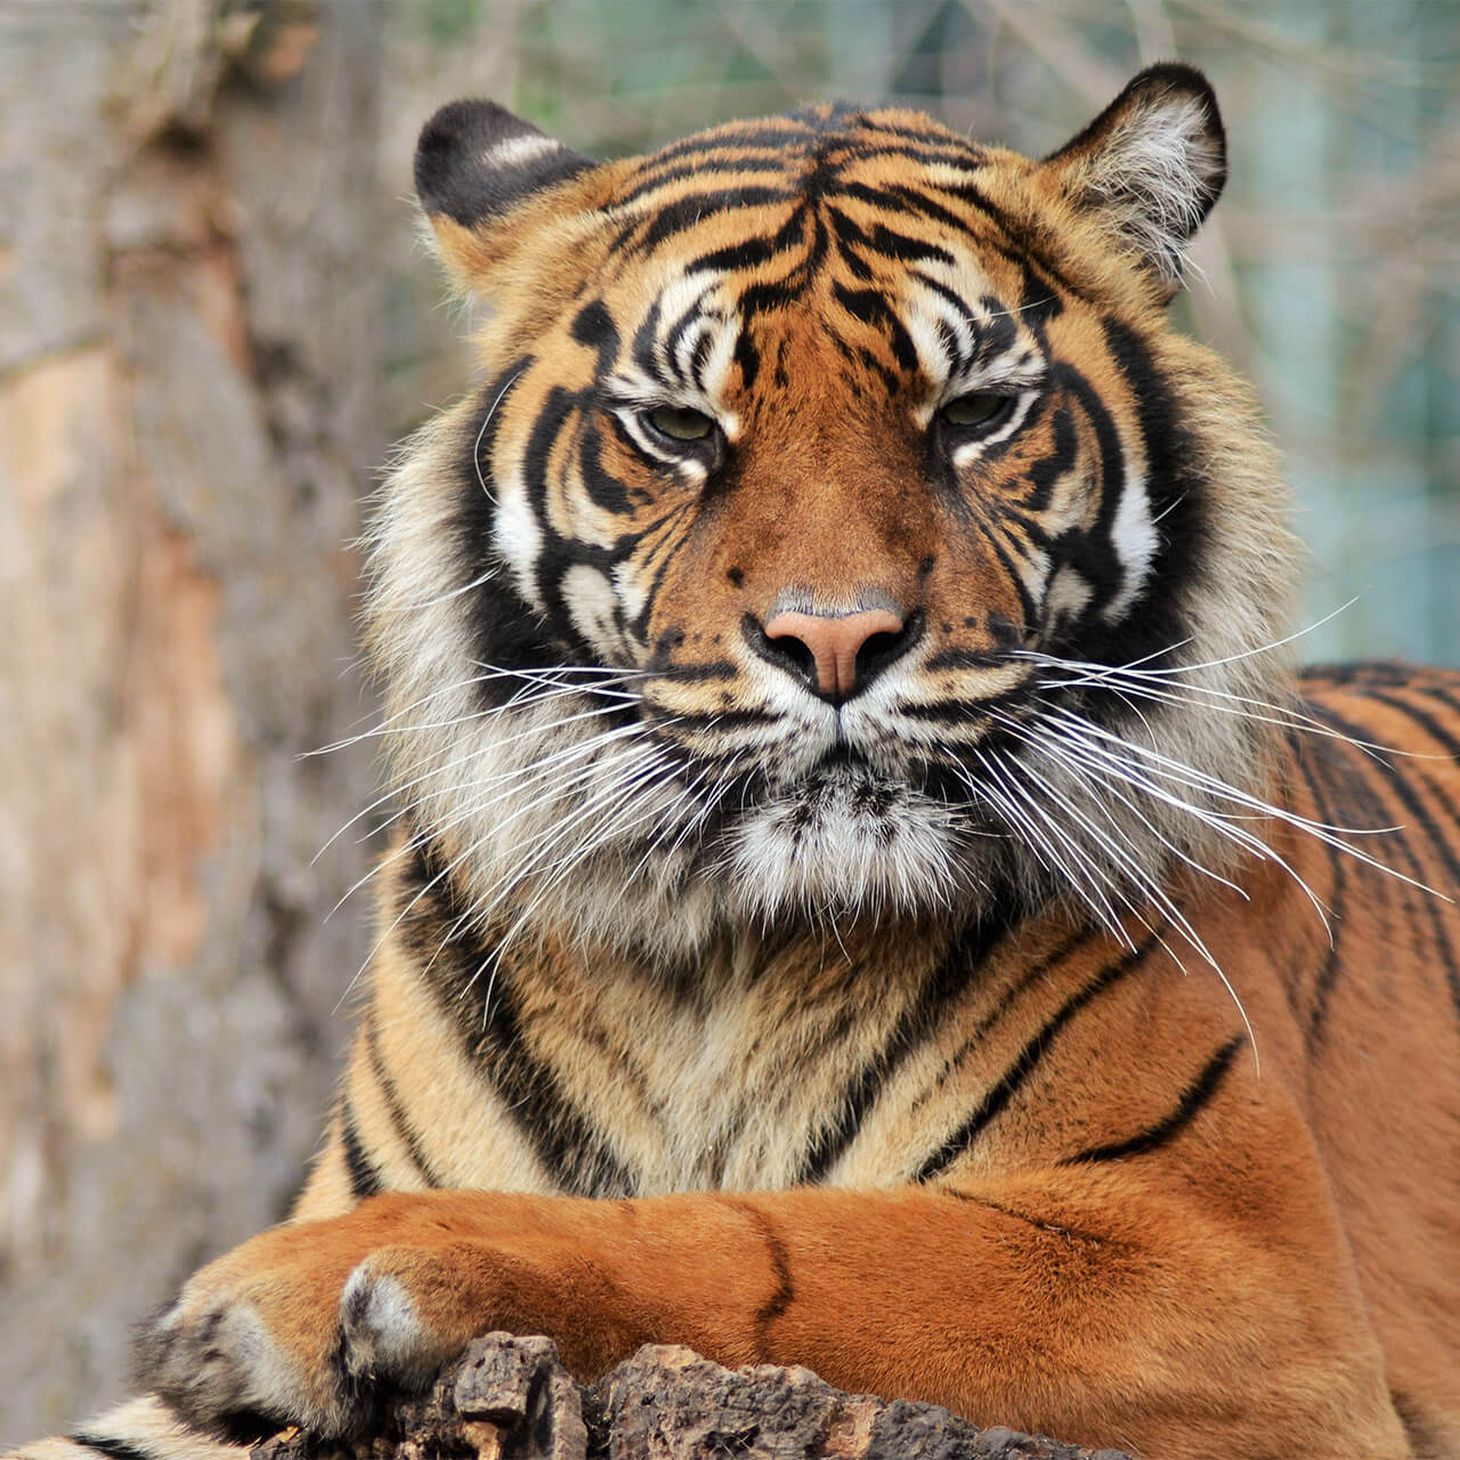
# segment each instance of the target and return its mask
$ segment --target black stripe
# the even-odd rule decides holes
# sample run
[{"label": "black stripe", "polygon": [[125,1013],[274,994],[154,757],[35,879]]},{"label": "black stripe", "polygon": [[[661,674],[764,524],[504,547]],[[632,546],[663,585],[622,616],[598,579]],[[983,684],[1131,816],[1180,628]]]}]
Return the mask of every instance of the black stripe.
[{"label": "black stripe", "polygon": [[742,330],[736,339],[733,353],[733,357],[741,372],[741,388],[747,392],[752,388],[759,371],[759,351],[747,331]]},{"label": "black stripe", "polygon": [[1430,713],[1391,692],[1375,688],[1365,690],[1365,697],[1381,702],[1415,723],[1438,745],[1442,747],[1452,757],[1460,761],[1460,741]]},{"label": "black stripe", "polygon": [[1116,962],[1105,967],[1097,976],[1068,998],[1032,1038],[1025,1044],[1006,1071],[954,1133],[924,1161],[915,1178],[919,1182],[926,1182],[939,1174],[970,1147],[980,1134],[1005,1108],[1040,1062],[1062,1031],[1084,1007],[1140,966],[1156,945],[1159,934],[1155,932],[1138,947],[1126,953]]},{"label": "black stripe", "polygon": [[[852,316],[880,333],[887,339],[897,363],[906,371],[915,371],[918,365],[917,353],[910,336],[881,293],[874,289],[853,289],[834,281],[832,291],[838,303]],[[895,380],[889,380],[890,387],[895,384]]]},{"label": "black stripe", "polygon": [[[1323,843],[1332,876],[1331,905],[1340,915],[1330,919],[1330,936],[1323,960],[1315,979],[1311,1003],[1309,1007],[1305,1040],[1310,1053],[1315,1049],[1322,1036],[1332,994],[1343,968],[1341,948],[1342,911],[1347,895],[1345,854],[1331,845]],[[1334,825],[1334,812],[1323,787],[1314,772],[1329,747],[1305,743],[1300,739],[1294,746],[1294,761],[1310,792],[1318,820]],[[1300,1012],[1296,1003],[1296,989],[1288,982],[1289,1003],[1296,1017]]]},{"label": "black stripe", "polygon": [[1401,688],[1409,686],[1414,680],[1416,671],[1414,667],[1398,661],[1378,660],[1362,660],[1305,666],[1301,673],[1302,680],[1310,686],[1339,688],[1356,687],[1361,691],[1374,686]]},{"label": "black stripe", "polygon": [[620,210],[650,194],[678,182],[718,178],[739,174],[755,174],[762,183],[768,178],[783,179],[788,176],[787,153],[783,150],[757,148],[735,151],[722,156],[713,155],[709,149],[693,160],[662,168],[650,175],[646,170],[629,190],[614,196],[613,207]]},{"label": "black stripe", "polygon": [[[1158,548],[1147,575],[1138,611],[1113,624],[1087,615],[1070,650],[1059,650],[1089,662],[1122,663],[1159,654],[1188,637],[1187,584],[1202,572],[1208,544],[1207,514],[1210,510],[1207,457],[1186,422],[1184,407],[1173,390],[1164,363],[1152,354],[1150,343],[1133,329],[1109,318],[1101,320],[1106,346],[1138,410],[1138,423],[1146,464],[1144,476],[1153,516],[1161,523]],[[1131,711],[1114,694],[1091,700],[1113,725],[1128,717]],[[1090,395],[1085,403],[1109,414],[1098,392],[1081,378]],[[1114,492],[1114,482],[1104,481],[1101,492]],[[1105,444],[1118,452],[1118,435]]]},{"label": "black stripe", "polygon": [[893,184],[884,189],[856,181],[846,181],[839,187],[839,193],[887,210],[895,215],[911,211],[951,229],[957,236],[968,232],[968,216],[947,209],[916,187],[905,184]]},{"label": "black stripe", "polygon": [[1082,929],[1066,939],[1046,957],[1035,962],[1003,990],[992,1006],[983,1013],[958,1048],[947,1056],[939,1073],[934,1078],[926,1095],[932,1095],[944,1087],[971,1052],[978,1048],[1014,1005],[1026,992],[1095,936],[1093,930]]},{"label": "black stripe", "polygon": [[1040,608],[1020,574],[1009,550],[995,533],[994,527],[980,518],[976,525],[998,559],[1019,599],[1023,621],[1027,625],[1038,624],[1040,617]]},{"label": "black stripe", "polygon": [[[945,165],[971,172],[977,170],[979,164],[970,165],[970,159],[954,147],[915,144],[910,142],[869,143],[858,140],[847,147],[847,162],[871,160],[895,159],[899,162],[910,163],[915,167],[926,168]],[[838,183],[845,163],[837,167]]]},{"label": "black stripe", "polygon": [[730,660],[723,660],[673,664],[653,676],[675,684],[729,681],[737,677],[739,670]]},{"label": "black stripe", "polygon": [[[649,253],[663,243],[695,227],[708,217],[731,210],[743,210],[797,201],[796,193],[783,187],[745,186],[683,195],[654,212],[642,234],[633,242],[632,253]],[[685,272],[693,272],[695,268],[712,266],[701,262],[689,267]],[[638,220],[629,231],[630,237],[644,220]]]},{"label": "black stripe", "polygon": [[1100,619],[1100,612],[1127,583],[1127,572],[1113,541],[1113,527],[1128,484],[1125,453],[1115,418],[1101,392],[1080,372],[1067,364],[1057,364],[1052,374],[1052,381],[1079,404],[1096,439],[1100,473],[1100,498],[1094,523],[1068,536],[1062,559],[1078,570],[1094,592],[1081,617]]},{"label": "black stripe", "polygon": [[[456,564],[456,587],[477,583],[466,603],[470,613],[473,659],[508,670],[564,663],[565,647],[553,644],[538,615],[519,595],[505,574],[490,574],[488,570],[502,566],[493,549],[496,509],[491,465],[498,431],[509,411],[505,406],[517,382],[534,363],[531,356],[523,356],[481,389],[476,412],[461,434],[457,469],[459,495],[449,550]],[[482,708],[495,708],[521,689],[521,681],[484,675],[472,689]]]},{"label": "black stripe", "polygon": [[782,251],[773,238],[753,237],[734,244],[718,246],[688,261],[682,268],[682,274],[687,277],[706,271],[743,271],[759,267],[774,260]]},{"label": "black stripe", "polygon": [[341,1139],[352,1192],[358,1201],[381,1193],[383,1185],[378,1171],[363,1148],[348,1100],[342,1099],[340,1109]]},{"label": "black stripe", "polygon": [[1435,1428],[1413,1397],[1399,1390],[1390,1390],[1391,1402],[1400,1421],[1412,1452],[1412,1460],[1443,1460],[1448,1451],[1442,1447]]},{"label": "black stripe", "polygon": [[569,1100],[552,1068],[533,1054],[525,1034],[509,965],[498,961],[496,947],[486,941],[468,907],[459,899],[432,846],[418,846],[405,870],[400,893],[400,934],[443,1012],[454,1022],[480,1077],[499,1094],[506,1111],[548,1175],[565,1193],[592,1196],[632,1196],[637,1188],[632,1175],[609,1149],[602,1131]]},{"label": "black stripe", "polygon": [[978,1205],[1069,1243],[1080,1241],[1103,1245],[1108,1243],[1109,1239],[1086,1230],[1050,1222],[986,1197],[949,1187],[941,1188],[941,1193],[966,1203]]},{"label": "black stripe", "polygon": [[437,1189],[445,1184],[435,1173],[421,1145],[414,1125],[404,1110],[398,1090],[386,1066],[383,1053],[380,1047],[377,1023],[373,1016],[366,1019],[363,1035],[370,1064],[395,1133],[406,1147],[412,1163],[427,1186]]},{"label": "black stripe", "polygon": [[1052,440],[1050,453],[1031,464],[1025,475],[1029,490],[1024,500],[1024,506],[1029,512],[1042,513],[1047,511],[1052,500],[1055,485],[1075,466],[1078,454],[1078,440],[1069,408],[1064,403],[1055,410],[1051,423]]},{"label": "black stripe", "polygon": [[605,301],[600,298],[594,298],[581,307],[571,324],[571,334],[576,341],[595,350],[598,356],[595,373],[601,377],[614,365],[621,349],[621,336]]},{"label": "black stripe", "polygon": [[914,143],[923,143],[956,160],[959,165],[967,164],[972,169],[981,168],[988,160],[987,148],[951,131],[910,127],[901,122],[880,121],[873,115],[862,112],[848,119],[855,129]]},{"label": "black stripe", "polygon": [[[1380,752],[1373,755],[1373,763],[1389,782],[1399,800],[1421,829],[1439,857],[1453,885],[1460,887],[1460,854],[1452,847],[1421,797],[1406,775]],[[1320,710],[1323,716],[1350,737],[1362,740],[1372,740],[1372,732],[1346,719],[1325,704]],[[1368,697],[1376,699],[1386,698],[1370,690]]]},{"label": "black stripe", "polygon": [[1013,251],[1011,257],[1032,264],[1067,293],[1088,301],[1092,299],[1089,290],[1075,283],[1053,259],[1033,230],[990,199],[983,189],[971,182],[954,185],[939,181],[922,184],[958,199],[994,223],[1008,241]]},{"label": "black stripe", "polygon": [[602,454],[602,436],[596,424],[588,421],[581,429],[578,446],[578,461],[580,480],[590,500],[602,510],[615,515],[628,515],[634,510],[628,485],[617,477],[604,466]]},{"label": "black stripe", "polygon": [[968,989],[970,983],[1008,929],[1013,913],[993,920],[981,920],[952,946],[920,988],[915,999],[903,1010],[882,1050],[867,1062],[847,1086],[834,1117],[816,1133],[804,1160],[796,1185],[818,1184],[858,1135],[867,1113],[889,1081],[914,1051],[934,1035],[951,1005]]},{"label": "black stripe", "polygon": [[926,672],[949,670],[999,668],[1007,666],[1009,662],[1008,652],[1001,647],[984,649],[962,648],[944,650],[929,657],[922,666]]},{"label": "black stripe", "polygon": [[1452,711],[1460,712],[1460,693],[1449,685],[1431,684],[1415,685],[1416,692],[1423,694],[1427,697],[1439,701]]},{"label": "black stripe", "polygon": [[[679,361],[680,350],[686,333],[693,325],[707,320],[704,307],[712,286],[707,284],[688,306],[684,308],[665,334],[662,343],[662,355],[679,381],[684,382],[685,376]],[[691,360],[691,370],[695,370],[695,360],[706,347],[710,332],[705,330],[697,344]],[[660,306],[657,300],[653,311],[658,314]]]},{"label": "black stripe", "polygon": [[1061,1160],[1060,1165],[1071,1165],[1118,1160],[1151,1152],[1171,1141],[1185,1129],[1215,1097],[1239,1050],[1246,1041],[1245,1034],[1236,1034],[1219,1048],[1196,1078],[1184,1090],[1174,1109],[1160,1121],[1126,1140],[1093,1147]]},{"label": "black stripe", "polygon": [[643,602],[639,612],[628,627],[641,644],[647,644],[650,624],[665,579],[671,566],[690,541],[689,534],[681,532],[677,537],[672,538],[667,535],[652,547],[643,566],[648,566],[657,554],[660,558],[644,591]]},{"label": "black stripe", "polygon": [[873,227],[870,233],[859,225],[837,206],[828,203],[827,210],[839,242],[845,248],[850,247],[875,253],[880,257],[902,263],[921,263],[936,261],[950,265],[954,262],[953,256],[939,245],[898,232],[879,221]]},{"label": "black stripe", "polygon": [[[989,719],[995,712],[1016,707],[1027,699],[1027,686],[1023,684],[1011,689],[992,694],[971,696],[932,703],[903,704],[899,711],[906,717],[929,723],[969,729],[969,721],[978,721],[976,740],[981,744],[1014,746],[1016,737],[1002,726],[988,724]],[[953,799],[966,799],[968,789],[965,782],[963,792]],[[936,767],[929,767],[925,774],[936,775]],[[966,745],[969,737],[959,737]]]},{"label": "black stripe", "polygon": [[152,1454],[127,1441],[99,1435],[89,1431],[77,1431],[63,1437],[72,1443],[95,1451],[114,1460],[156,1460]]},{"label": "black stripe", "polygon": [[[749,165],[758,164],[773,172],[781,173],[786,170],[784,164],[802,153],[805,145],[816,133],[802,121],[789,116],[749,125],[730,123],[667,145],[644,160],[634,178],[635,192],[616,196],[615,206],[657,186],[657,170],[680,159],[688,158],[695,161],[734,160],[744,154]],[[717,158],[722,153],[732,154],[729,158]]]},{"label": "black stripe", "polygon": [[[1400,770],[1380,753],[1371,755],[1372,770],[1366,767],[1352,778],[1358,785],[1368,786],[1367,777],[1376,771],[1382,774],[1398,799],[1443,860],[1452,883],[1460,887],[1460,863],[1442,836],[1429,811]],[[1399,884],[1407,906],[1415,895],[1419,897],[1426,912],[1452,1003],[1460,1017],[1460,964],[1437,898],[1429,892]],[[1310,707],[1317,716],[1346,736],[1366,741],[1372,740],[1373,731],[1342,716],[1330,706],[1317,701],[1309,701]],[[1410,874],[1418,881],[1431,882],[1416,851],[1410,845],[1404,828],[1386,846],[1399,850]]]},{"label": "black stripe", "polygon": [[676,729],[686,735],[699,730],[730,730],[764,725],[775,721],[779,718],[769,712],[755,709],[708,711],[699,713],[681,709],[663,709],[647,705],[643,709],[644,717],[654,723],[674,721]]},{"label": "black stripe", "polygon": [[757,1310],[754,1317],[759,1355],[769,1357],[768,1331],[771,1324],[785,1313],[796,1296],[791,1274],[789,1256],[783,1241],[767,1217],[758,1208],[738,1200],[722,1198],[726,1205],[741,1213],[755,1228],[764,1241],[776,1284],[769,1297]]}]

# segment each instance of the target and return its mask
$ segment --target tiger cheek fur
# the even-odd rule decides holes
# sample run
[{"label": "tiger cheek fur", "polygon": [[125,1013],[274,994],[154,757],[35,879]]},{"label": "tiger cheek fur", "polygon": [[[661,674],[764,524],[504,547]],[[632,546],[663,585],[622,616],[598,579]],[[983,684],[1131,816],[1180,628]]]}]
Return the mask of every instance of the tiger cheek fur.
[{"label": "tiger cheek fur", "polygon": [[710,130],[646,157],[596,165],[487,102],[448,106],[422,133],[417,186],[449,269],[490,304],[484,384],[412,440],[386,487],[372,535],[368,645],[388,698],[381,734],[400,798],[397,837],[378,874],[382,933],[337,1110],[293,1220],[206,1267],[147,1331],[140,1370],[156,1395],[90,1427],[70,1448],[130,1460],[178,1460],[176,1413],[227,1435],[293,1421],[334,1434],[366,1428],[385,1384],[419,1385],[475,1332],[546,1330],[586,1378],[650,1340],[686,1343],[725,1363],[803,1363],[843,1388],[936,1401],[967,1415],[1169,1460],[1305,1454],[1391,1460],[1460,1456],[1460,1206],[1453,1180],[1460,1084],[1460,914],[1428,889],[1460,886],[1460,678],[1405,666],[1343,666],[1296,676],[1282,659],[1295,559],[1285,490],[1246,387],[1165,322],[1186,242],[1222,189],[1224,137],[1209,86],[1186,67],[1155,66],[1043,163],[972,143],[913,113],[830,107]]}]

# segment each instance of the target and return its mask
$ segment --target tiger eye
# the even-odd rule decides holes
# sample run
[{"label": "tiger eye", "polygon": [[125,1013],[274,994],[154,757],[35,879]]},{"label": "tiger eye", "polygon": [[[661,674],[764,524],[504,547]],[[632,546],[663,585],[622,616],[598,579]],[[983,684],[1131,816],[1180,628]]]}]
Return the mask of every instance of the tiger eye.
[{"label": "tiger eye", "polygon": [[945,423],[957,427],[977,427],[989,425],[999,418],[1011,406],[1013,397],[987,393],[971,393],[954,399],[943,407],[940,414]]},{"label": "tiger eye", "polygon": [[710,417],[693,409],[670,406],[660,406],[648,412],[648,419],[653,428],[661,434],[675,441],[690,442],[702,441],[710,437],[716,428],[715,423]]}]

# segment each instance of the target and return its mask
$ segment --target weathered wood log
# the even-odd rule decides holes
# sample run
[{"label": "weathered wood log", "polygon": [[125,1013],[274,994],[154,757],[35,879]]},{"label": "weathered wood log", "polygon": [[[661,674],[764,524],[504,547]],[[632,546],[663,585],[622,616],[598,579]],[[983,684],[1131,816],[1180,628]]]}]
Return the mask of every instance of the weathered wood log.
[{"label": "weathered wood log", "polygon": [[836,1390],[805,1368],[764,1365],[730,1371],[682,1347],[646,1346],[595,1385],[580,1385],[566,1372],[550,1339],[495,1333],[476,1341],[424,1398],[384,1403],[368,1438],[352,1444],[321,1441],[291,1430],[254,1448],[252,1460],[646,1460],[814,1460],[1043,1460],[1130,1460],[1119,1451],[1091,1451],[1000,1428],[981,1429],[935,1405],[888,1400]]}]

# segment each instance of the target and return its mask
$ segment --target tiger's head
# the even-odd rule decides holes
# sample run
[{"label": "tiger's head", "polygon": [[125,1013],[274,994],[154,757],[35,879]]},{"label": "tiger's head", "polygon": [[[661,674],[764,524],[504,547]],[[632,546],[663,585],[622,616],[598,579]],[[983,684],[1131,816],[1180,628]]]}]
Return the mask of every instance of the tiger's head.
[{"label": "tiger's head", "polygon": [[445,265],[486,311],[483,382],[408,443],[384,490],[371,537],[370,651],[387,687],[386,739],[409,833],[400,851],[451,877],[481,919],[553,925],[670,957],[745,923],[903,916],[1077,897],[1101,917],[1146,896],[1181,863],[1213,868],[1267,772],[1265,725],[1282,718],[1270,645],[1281,636],[1293,574],[1284,489],[1245,388],[1219,360],[1168,327],[1185,246],[1225,181],[1224,135],[1210,86],[1188,67],[1147,69],[1078,136],[1043,162],[972,142],[913,112],[828,106],[710,129],[647,156],[596,164],[489,102],[450,104],[424,127],[415,164],[418,193]]}]

